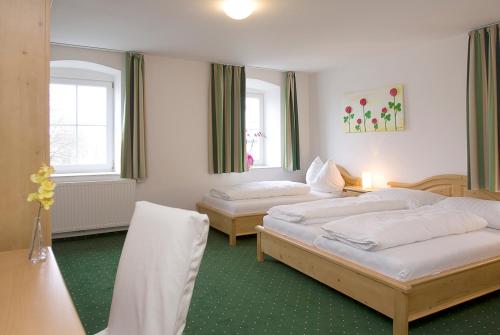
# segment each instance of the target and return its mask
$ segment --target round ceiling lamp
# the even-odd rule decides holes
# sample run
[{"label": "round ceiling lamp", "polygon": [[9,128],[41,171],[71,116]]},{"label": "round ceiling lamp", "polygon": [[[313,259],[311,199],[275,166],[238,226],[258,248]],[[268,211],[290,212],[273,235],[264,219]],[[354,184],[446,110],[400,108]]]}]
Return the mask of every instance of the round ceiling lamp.
[{"label": "round ceiling lamp", "polygon": [[252,14],[255,9],[255,4],[253,0],[226,0],[223,6],[224,12],[231,18],[237,20],[241,20],[246,18]]}]

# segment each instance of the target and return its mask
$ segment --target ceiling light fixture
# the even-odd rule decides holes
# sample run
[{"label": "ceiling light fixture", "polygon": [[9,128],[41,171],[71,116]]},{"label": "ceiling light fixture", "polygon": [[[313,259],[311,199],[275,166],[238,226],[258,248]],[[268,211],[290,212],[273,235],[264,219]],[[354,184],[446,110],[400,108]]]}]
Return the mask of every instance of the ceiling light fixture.
[{"label": "ceiling light fixture", "polygon": [[255,4],[253,0],[226,0],[223,6],[224,12],[231,18],[237,20],[241,20],[246,18],[252,14],[255,9]]}]

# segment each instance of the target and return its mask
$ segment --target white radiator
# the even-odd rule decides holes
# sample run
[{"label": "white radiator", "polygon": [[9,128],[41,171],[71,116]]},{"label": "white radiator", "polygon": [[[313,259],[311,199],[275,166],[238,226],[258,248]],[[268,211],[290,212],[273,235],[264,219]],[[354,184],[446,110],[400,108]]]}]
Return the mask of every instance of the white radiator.
[{"label": "white radiator", "polygon": [[135,181],[127,179],[113,181],[79,182],[61,182],[57,184],[55,195],[55,202],[52,212],[52,233],[56,234],[63,233],[128,226],[134,210],[135,202]]}]

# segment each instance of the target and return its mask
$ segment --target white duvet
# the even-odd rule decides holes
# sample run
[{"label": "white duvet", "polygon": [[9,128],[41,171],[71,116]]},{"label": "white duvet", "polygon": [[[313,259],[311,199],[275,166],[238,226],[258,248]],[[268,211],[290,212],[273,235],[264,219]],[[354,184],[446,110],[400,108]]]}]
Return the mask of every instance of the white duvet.
[{"label": "white duvet", "polygon": [[328,199],[289,205],[282,205],[273,207],[267,212],[271,217],[293,223],[306,224],[310,224],[325,223],[337,218],[371,212],[385,211],[403,209],[408,209],[408,202],[400,200],[378,200],[373,198],[347,197],[345,198]]},{"label": "white duvet", "polygon": [[416,209],[362,214],[345,218],[327,223],[321,227],[325,232],[324,237],[337,240],[354,247],[365,250],[375,251],[449,235],[465,233],[485,228],[487,224],[485,219],[469,212],[458,210],[454,210],[425,206]]},{"label": "white duvet", "polygon": [[226,200],[237,200],[276,197],[281,196],[290,196],[301,195],[310,193],[310,187],[307,185],[302,183],[287,181],[263,181],[259,182],[252,182],[226,186],[221,186],[210,190],[210,195],[219,198]]}]

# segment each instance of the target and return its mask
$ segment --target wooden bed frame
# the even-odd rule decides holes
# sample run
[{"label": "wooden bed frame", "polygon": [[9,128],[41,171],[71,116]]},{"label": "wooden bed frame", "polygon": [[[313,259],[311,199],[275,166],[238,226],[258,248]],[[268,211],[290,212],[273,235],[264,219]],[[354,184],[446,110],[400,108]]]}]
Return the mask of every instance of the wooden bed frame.
[{"label": "wooden bed frame", "polygon": [[[399,281],[362,266],[345,258],[336,256],[283,235],[265,227],[257,226],[257,260],[262,263],[266,254],[278,260],[393,319],[393,335],[407,335],[409,330],[409,322],[500,289],[500,254],[492,258],[446,271],[436,275],[432,275],[405,282]],[[466,192],[466,177],[459,175],[439,175],[414,184],[391,182],[389,186],[425,190],[449,196],[469,196],[500,201],[500,193],[478,192]]]},{"label": "wooden bed frame", "polygon": [[[229,236],[229,246],[236,246],[236,237],[246,235],[256,234],[255,226],[262,225],[263,217],[266,215],[266,211],[241,214],[233,214],[223,210],[215,208],[203,202],[198,202],[196,205],[198,212],[208,215],[211,227],[223,232]],[[361,186],[361,179],[350,175],[343,167],[338,166],[340,172],[345,182],[346,186]]]}]

